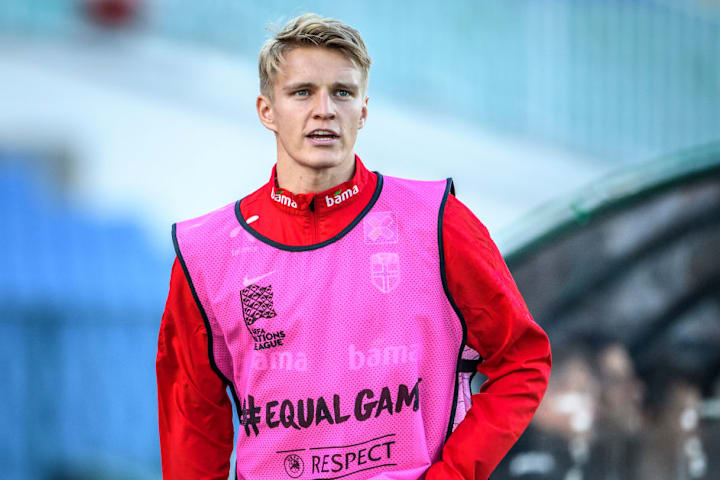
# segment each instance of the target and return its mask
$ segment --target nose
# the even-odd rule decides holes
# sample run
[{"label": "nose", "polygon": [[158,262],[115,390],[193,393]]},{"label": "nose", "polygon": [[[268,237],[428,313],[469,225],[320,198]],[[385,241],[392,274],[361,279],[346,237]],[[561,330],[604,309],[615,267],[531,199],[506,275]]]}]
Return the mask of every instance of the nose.
[{"label": "nose", "polygon": [[318,92],[315,98],[314,108],[313,113],[314,118],[319,119],[331,119],[335,117],[335,107],[331,97],[329,93],[324,90]]}]

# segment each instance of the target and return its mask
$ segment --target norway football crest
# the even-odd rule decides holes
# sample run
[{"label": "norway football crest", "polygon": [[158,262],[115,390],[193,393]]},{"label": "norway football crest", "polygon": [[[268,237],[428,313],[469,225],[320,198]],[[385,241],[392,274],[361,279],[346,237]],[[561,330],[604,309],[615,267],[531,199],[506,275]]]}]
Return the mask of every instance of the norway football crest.
[{"label": "norway football crest", "polygon": [[399,284],[400,276],[399,257],[397,253],[387,252],[375,253],[370,257],[371,263],[371,280],[374,286],[379,289],[382,293],[388,293],[395,289]]},{"label": "norway football crest", "polygon": [[364,238],[366,244],[393,244],[398,243],[398,225],[394,214],[391,210],[384,212],[371,212],[367,214],[363,222]]},{"label": "norway football crest", "polygon": [[276,316],[273,305],[273,297],[272,286],[262,287],[252,284],[240,291],[241,301],[244,319],[247,326],[249,327],[261,318],[272,318]]}]

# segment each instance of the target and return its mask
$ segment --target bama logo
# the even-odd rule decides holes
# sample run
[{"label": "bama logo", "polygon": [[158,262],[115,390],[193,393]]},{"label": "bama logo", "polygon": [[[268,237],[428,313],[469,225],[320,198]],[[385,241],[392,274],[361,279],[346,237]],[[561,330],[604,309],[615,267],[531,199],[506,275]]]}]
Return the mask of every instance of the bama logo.
[{"label": "bama logo", "polygon": [[307,355],[303,352],[298,352],[294,353],[289,351],[273,352],[269,353],[261,352],[255,352],[252,359],[252,368],[255,370],[276,370],[299,371],[304,372],[308,370],[308,362]]},{"label": "bama logo", "polygon": [[283,194],[282,189],[276,192],[273,186],[271,192],[271,198],[275,201],[285,206],[293,208],[298,208],[297,203],[287,196]]},{"label": "bama logo", "polygon": [[330,207],[334,205],[338,205],[359,192],[357,185],[353,185],[352,189],[349,188],[343,191],[339,190],[331,197],[326,195],[325,198],[327,207]]},{"label": "bama logo", "polygon": [[356,349],[355,345],[351,344],[348,347],[348,366],[349,370],[358,370],[364,367],[369,367],[399,365],[409,363],[416,363],[418,359],[419,344],[388,346],[381,348],[371,348],[366,352]]}]

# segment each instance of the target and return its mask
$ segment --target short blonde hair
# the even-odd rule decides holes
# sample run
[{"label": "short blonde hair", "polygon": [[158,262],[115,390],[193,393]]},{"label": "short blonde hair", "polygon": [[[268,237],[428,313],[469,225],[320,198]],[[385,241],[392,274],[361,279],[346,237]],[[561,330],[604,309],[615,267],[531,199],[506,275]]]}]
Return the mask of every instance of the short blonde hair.
[{"label": "short blonde hair", "polygon": [[371,61],[361,36],[358,31],[336,19],[322,17],[316,14],[309,13],[291,19],[274,37],[267,40],[261,49],[259,56],[259,72],[261,93],[271,99],[273,98],[273,87],[276,75],[283,60],[284,53],[298,47],[306,46],[336,49],[353,62],[362,72],[363,92],[366,88]]}]

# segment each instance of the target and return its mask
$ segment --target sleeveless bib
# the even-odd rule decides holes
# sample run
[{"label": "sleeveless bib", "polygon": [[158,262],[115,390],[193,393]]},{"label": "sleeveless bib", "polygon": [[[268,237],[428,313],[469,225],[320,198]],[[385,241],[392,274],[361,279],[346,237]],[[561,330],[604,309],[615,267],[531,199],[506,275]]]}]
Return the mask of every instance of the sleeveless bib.
[{"label": "sleeveless bib", "polygon": [[453,181],[426,182],[379,176],[375,193],[367,207],[344,231],[324,243],[302,247],[284,246],[260,235],[241,217],[238,201],[203,216],[173,225],[173,235],[177,253],[207,325],[212,367],[231,387],[241,425],[237,440],[237,477],[241,479],[381,479],[408,480],[421,478],[430,465],[440,459],[442,444],[469,407],[469,373],[458,373],[464,358],[477,358],[477,354],[465,347],[465,325],[447,291],[442,253],[442,212]]}]

